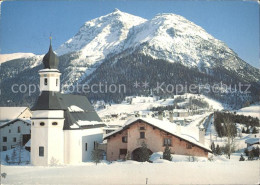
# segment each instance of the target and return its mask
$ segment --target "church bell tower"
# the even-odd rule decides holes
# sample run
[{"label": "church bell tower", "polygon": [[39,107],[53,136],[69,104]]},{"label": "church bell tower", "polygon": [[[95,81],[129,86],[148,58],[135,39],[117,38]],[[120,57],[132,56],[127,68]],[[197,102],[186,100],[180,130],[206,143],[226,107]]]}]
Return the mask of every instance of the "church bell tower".
[{"label": "church bell tower", "polygon": [[60,92],[60,77],[61,73],[59,72],[58,67],[59,62],[58,58],[52,49],[51,39],[48,53],[44,56],[43,61],[44,68],[39,71],[40,79],[40,95],[34,106],[32,108],[31,141],[31,161],[32,165],[44,166],[60,164],[64,164],[64,134],[63,130],[64,124],[64,112],[65,108],[61,104],[62,95]]}]

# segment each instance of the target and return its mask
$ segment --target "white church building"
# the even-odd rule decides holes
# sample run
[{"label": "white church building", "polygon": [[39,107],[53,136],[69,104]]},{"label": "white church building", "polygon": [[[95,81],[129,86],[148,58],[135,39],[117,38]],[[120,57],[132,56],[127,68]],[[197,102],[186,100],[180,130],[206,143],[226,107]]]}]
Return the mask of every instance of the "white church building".
[{"label": "white church building", "polygon": [[53,51],[51,44],[48,52],[43,59],[44,69],[39,71],[40,79],[40,94],[35,104],[32,108],[31,141],[31,161],[32,165],[37,165],[44,166],[58,164],[74,164],[91,160],[91,153],[94,149],[96,145],[95,142],[102,142],[103,136],[103,127],[105,126],[86,97],[77,95],[67,94],[60,93],[60,78],[61,74],[58,69],[59,60]]}]

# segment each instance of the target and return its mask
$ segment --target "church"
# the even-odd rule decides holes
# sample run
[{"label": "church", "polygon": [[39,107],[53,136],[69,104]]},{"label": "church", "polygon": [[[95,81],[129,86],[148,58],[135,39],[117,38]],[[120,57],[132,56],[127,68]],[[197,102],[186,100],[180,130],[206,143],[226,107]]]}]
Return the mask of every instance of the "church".
[{"label": "church", "polygon": [[58,69],[59,60],[55,53],[53,52],[51,42],[50,45],[49,50],[43,59],[43,69],[39,70],[40,82],[40,94],[35,104],[32,108],[31,141],[31,164],[34,165],[44,166],[62,164],[73,164],[91,160],[91,153],[95,148],[97,142],[102,142],[103,138],[103,127],[105,126],[86,97],[78,95],[66,94],[61,93],[60,88],[60,78],[61,74]]}]

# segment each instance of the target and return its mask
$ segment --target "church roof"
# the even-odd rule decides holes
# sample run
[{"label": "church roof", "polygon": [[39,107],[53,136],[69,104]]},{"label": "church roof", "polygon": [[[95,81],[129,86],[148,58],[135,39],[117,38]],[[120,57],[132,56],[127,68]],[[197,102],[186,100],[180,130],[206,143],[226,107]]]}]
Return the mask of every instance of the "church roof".
[{"label": "church roof", "polygon": [[[64,124],[64,130],[81,129],[94,128],[103,127],[104,125],[98,115],[95,111],[91,104],[88,100],[87,97],[78,95],[67,94],[63,94],[59,92],[47,91],[42,91],[41,95],[39,96],[37,101],[35,105],[33,106],[31,110],[64,110],[64,115],[65,119]],[[95,123],[95,124],[84,125],[80,125],[76,123],[80,122],[81,121],[87,121]],[[76,124],[77,126],[78,127],[71,127],[71,126]],[[73,109],[73,107],[77,107],[79,109]]]},{"label": "church roof", "polygon": [[58,69],[59,60],[56,54],[53,52],[51,42],[50,45],[48,53],[44,56],[43,60],[44,68],[47,69],[45,68],[50,69]]}]

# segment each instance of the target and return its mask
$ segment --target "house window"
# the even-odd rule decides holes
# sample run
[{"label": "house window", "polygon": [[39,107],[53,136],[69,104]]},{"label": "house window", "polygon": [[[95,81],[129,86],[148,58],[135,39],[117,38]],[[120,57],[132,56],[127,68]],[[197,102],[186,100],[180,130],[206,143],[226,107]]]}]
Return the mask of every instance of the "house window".
[{"label": "house window", "polygon": [[47,78],[44,78],[44,85],[47,85]]},{"label": "house window", "polygon": [[144,139],[145,137],[145,132],[140,132],[140,138]]},{"label": "house window", "polygon": [[13,142],[16,142],[16,137],[14,137],[13,140]]},{"label": "house window", "polygon": [[40,126],[44,126],[45,124],[46,123],[42,122],[41,121]]},{"label": "house window", "polygon": [[164,146],[172,146],[172,142],[171,138],[164,138],[164,144],[163,142]]},{"label": "house window", "polygon": [[7,137],[3,137],[3,142],[7,142]]},{"label": "house window", "polygon": [[44,147],[40,146],[39,149],[39,156],[42,157],[44,156]]},{"label": "house window", "polygon": [[192,149],[192,145],[188,143],[186,145],[187,150],[188,149]]},{"label": "house window", "polygon": [[7,150],[7,146],[3,146],[2,149],[2,151],[6,151]]},{"label": "house window", "polygon": [[140,130],[145,130],[145,127],[140,127]]},{"label": "house window", "polygon": [[127,149],[120,149],[119,153],[120,151],[120,155],[126,155],[127,153]]},{"label": "house window", "polygon": [[85,151],[87,151],[87,148],[88,144],[86,142],[85,144]]},{"label": "house window", "polygon": [[32,122],[33,127],[34,126],[34,122]]},{"label": "house window", "polygon": [[53,123],[51,124],[55,126],[59,124],[57,122],[53,122]]},{"label": "house window", "polygon": [[127,136],[123,136],[122,139],[122,141],[123,143],[127,143]]},{"label": "house window", "polygon": [[9,133],[11,133],[11,129],[9,129]]},{"label": "house window", "polygon": [[58,79],[56,79],[56,86],[58,86]]},{"label": "house window", "polygon": [[21,130],[20,126],[18,126],[17,131],[19,134],[21,131]]},{"label": "house window", "polygon": [[94,141],[94,150],[96,150],[96,141]]}]

